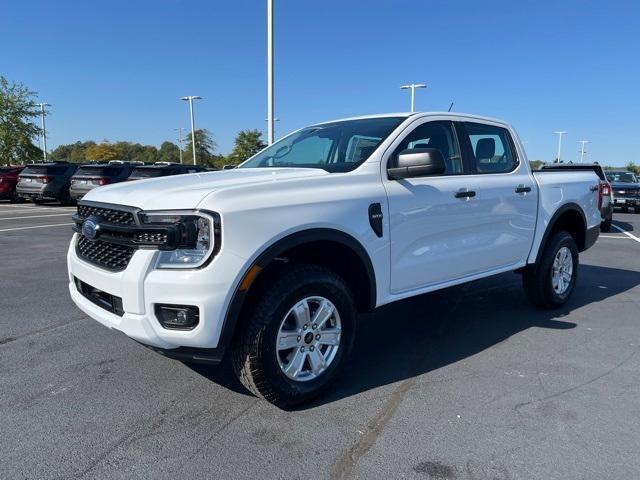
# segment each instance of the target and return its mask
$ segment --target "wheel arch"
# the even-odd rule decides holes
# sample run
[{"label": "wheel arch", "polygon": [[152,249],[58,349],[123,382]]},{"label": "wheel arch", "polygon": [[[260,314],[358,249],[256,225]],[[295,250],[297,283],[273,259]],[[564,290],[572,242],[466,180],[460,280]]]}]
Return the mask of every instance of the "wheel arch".
[{"label": "wheel arch", "polygon": [[308,260],[312,263],[322,266],[331,266],[331,262],[326,259],[320,261],[327,248],[333,248],[343,263],[333,261],[333,270],[343,270],[336,273],[349,277],[344,281],[358,280],[351,286],[359,311],[369,311],[375,308],[377,300],[377,292],[375,272],[371,259],[363,245],[351,235],[340,230],[329,228],[314,228],[293,233],[276,241],[261,252],[257,257],[245,270],[235,289],[231,300],[225,314],[219,345],[226,347],[231,341],[236,332],[241,317],[250,297],[260,286],[260,281],[275,269],[287,264],[291,254],[298,260]]},{"label": "wheel arch", "polygon": [[580,252],[584,251],[587,247],[587,221],[584,213],[581,207],[575,203],[567,203],[560,207],[551,218],[547,226],[536,255],[535,264],[539,264],[542,254],[552,233],[559,230],[565,230],[572,235]]}]

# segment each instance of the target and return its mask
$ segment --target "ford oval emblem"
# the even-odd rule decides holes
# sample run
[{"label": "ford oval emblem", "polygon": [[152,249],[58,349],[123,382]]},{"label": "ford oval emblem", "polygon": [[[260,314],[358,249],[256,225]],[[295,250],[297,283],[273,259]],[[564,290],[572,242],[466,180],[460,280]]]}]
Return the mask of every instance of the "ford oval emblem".
[{"label": "ford oval emblem", "polygon": [[94,240],[99,234],[100,226],[95,219],[91,218],[87,218],[84,222],[82,226],[82,235],[86,238],[90,240]]}]

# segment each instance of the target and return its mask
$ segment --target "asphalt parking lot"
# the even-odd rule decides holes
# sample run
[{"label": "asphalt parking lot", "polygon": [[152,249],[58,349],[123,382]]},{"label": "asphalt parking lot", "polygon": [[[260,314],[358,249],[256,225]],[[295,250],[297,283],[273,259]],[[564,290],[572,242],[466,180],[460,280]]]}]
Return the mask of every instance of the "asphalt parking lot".
[{"label": "asphalt parking lot", "polygon": [[613,232],[603,235],[592,249],[582,254],[577,289],[567,307],[554,312],[536,311],[526,302],[517,274],[506,274],[391,305],[361,319],[351,363],[331,392],[313,404],[288,413],[246,394],[227,368],[191,367],[156,354],[88,318],[72,305],[67,290],[65,255],[71,234],[70,207],[0,204],[0,478],[277,478],[556,479],[579,478],[637,478],[640,467],[640,215],[615,213]]}]

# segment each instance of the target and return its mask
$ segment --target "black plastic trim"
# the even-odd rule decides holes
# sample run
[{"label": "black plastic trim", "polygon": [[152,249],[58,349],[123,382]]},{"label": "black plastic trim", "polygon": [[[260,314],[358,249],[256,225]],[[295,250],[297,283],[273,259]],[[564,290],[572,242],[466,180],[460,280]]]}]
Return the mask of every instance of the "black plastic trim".
[{"label": "black plastic trim", "polygon": [[217,365],[221,363],[223,359],[225,351],[225,348],[213,348],[209,349],[205,348],[187,347],[180,347],[173,349],[167,349],[156,347],[139,342],[138,343],[153,351],[169,358],[185,362],[206,364],[209,365]]},{"label": "black plastic trim", "polygon": [[[243,278],[254,265],[264,268],[273,260],[291,248],[315,241],[334,241],[350,248],[355,252],[363,263],[369,280],[369,295],[368,306],[371,310],[375,308],[377,295],[375,272],[367,251],[355,238],[343,232],[337,230],[324,228],[319,228],[302,231],[292,234],[279,240],[262,252],[249,268],[244,273]],[[222,331],[218,345],[224,348],[228,345],[233,337],[238,320],[247,295],[247,291],[240,291],[240,281],[225,315]]]},{"label": "black plastic trim", "polygon": [[593,246],[596,242],[599,236],[600,232],[600,225],[599,225],[586,229],[584,250],[585,250]]},{"label": "black plastic trim", "polygon": [[[542,253],[546,245],[549,236],[560,216],[569,211],[575,211],[579,213],[586,228],[587,223],[586,218],[580,206],[575,203],[567,203],[558,209],[554,214],[548,224],[539,247],[536,257],[536,264],[539,264]],[[583,251],[587,248],[586,243],[586,231],[585,233],[585,247],[581,249],[578,244],[579,251]]]}]

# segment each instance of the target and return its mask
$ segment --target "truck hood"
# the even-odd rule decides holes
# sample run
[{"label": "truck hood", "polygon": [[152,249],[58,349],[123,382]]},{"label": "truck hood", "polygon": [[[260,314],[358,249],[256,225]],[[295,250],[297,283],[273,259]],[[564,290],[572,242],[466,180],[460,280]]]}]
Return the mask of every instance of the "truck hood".
[{"label": "truck hood", "polygon": [[278,183],[286,180],[329,175],[325,170],[312,168],[246,168],[188,174],[125,182],[93,189],[82,200],[137,207],[146,210],[179,209],[195,209],[205,196],[215,191],[253,184],[264,184],[273,183],[275,188]]}]

